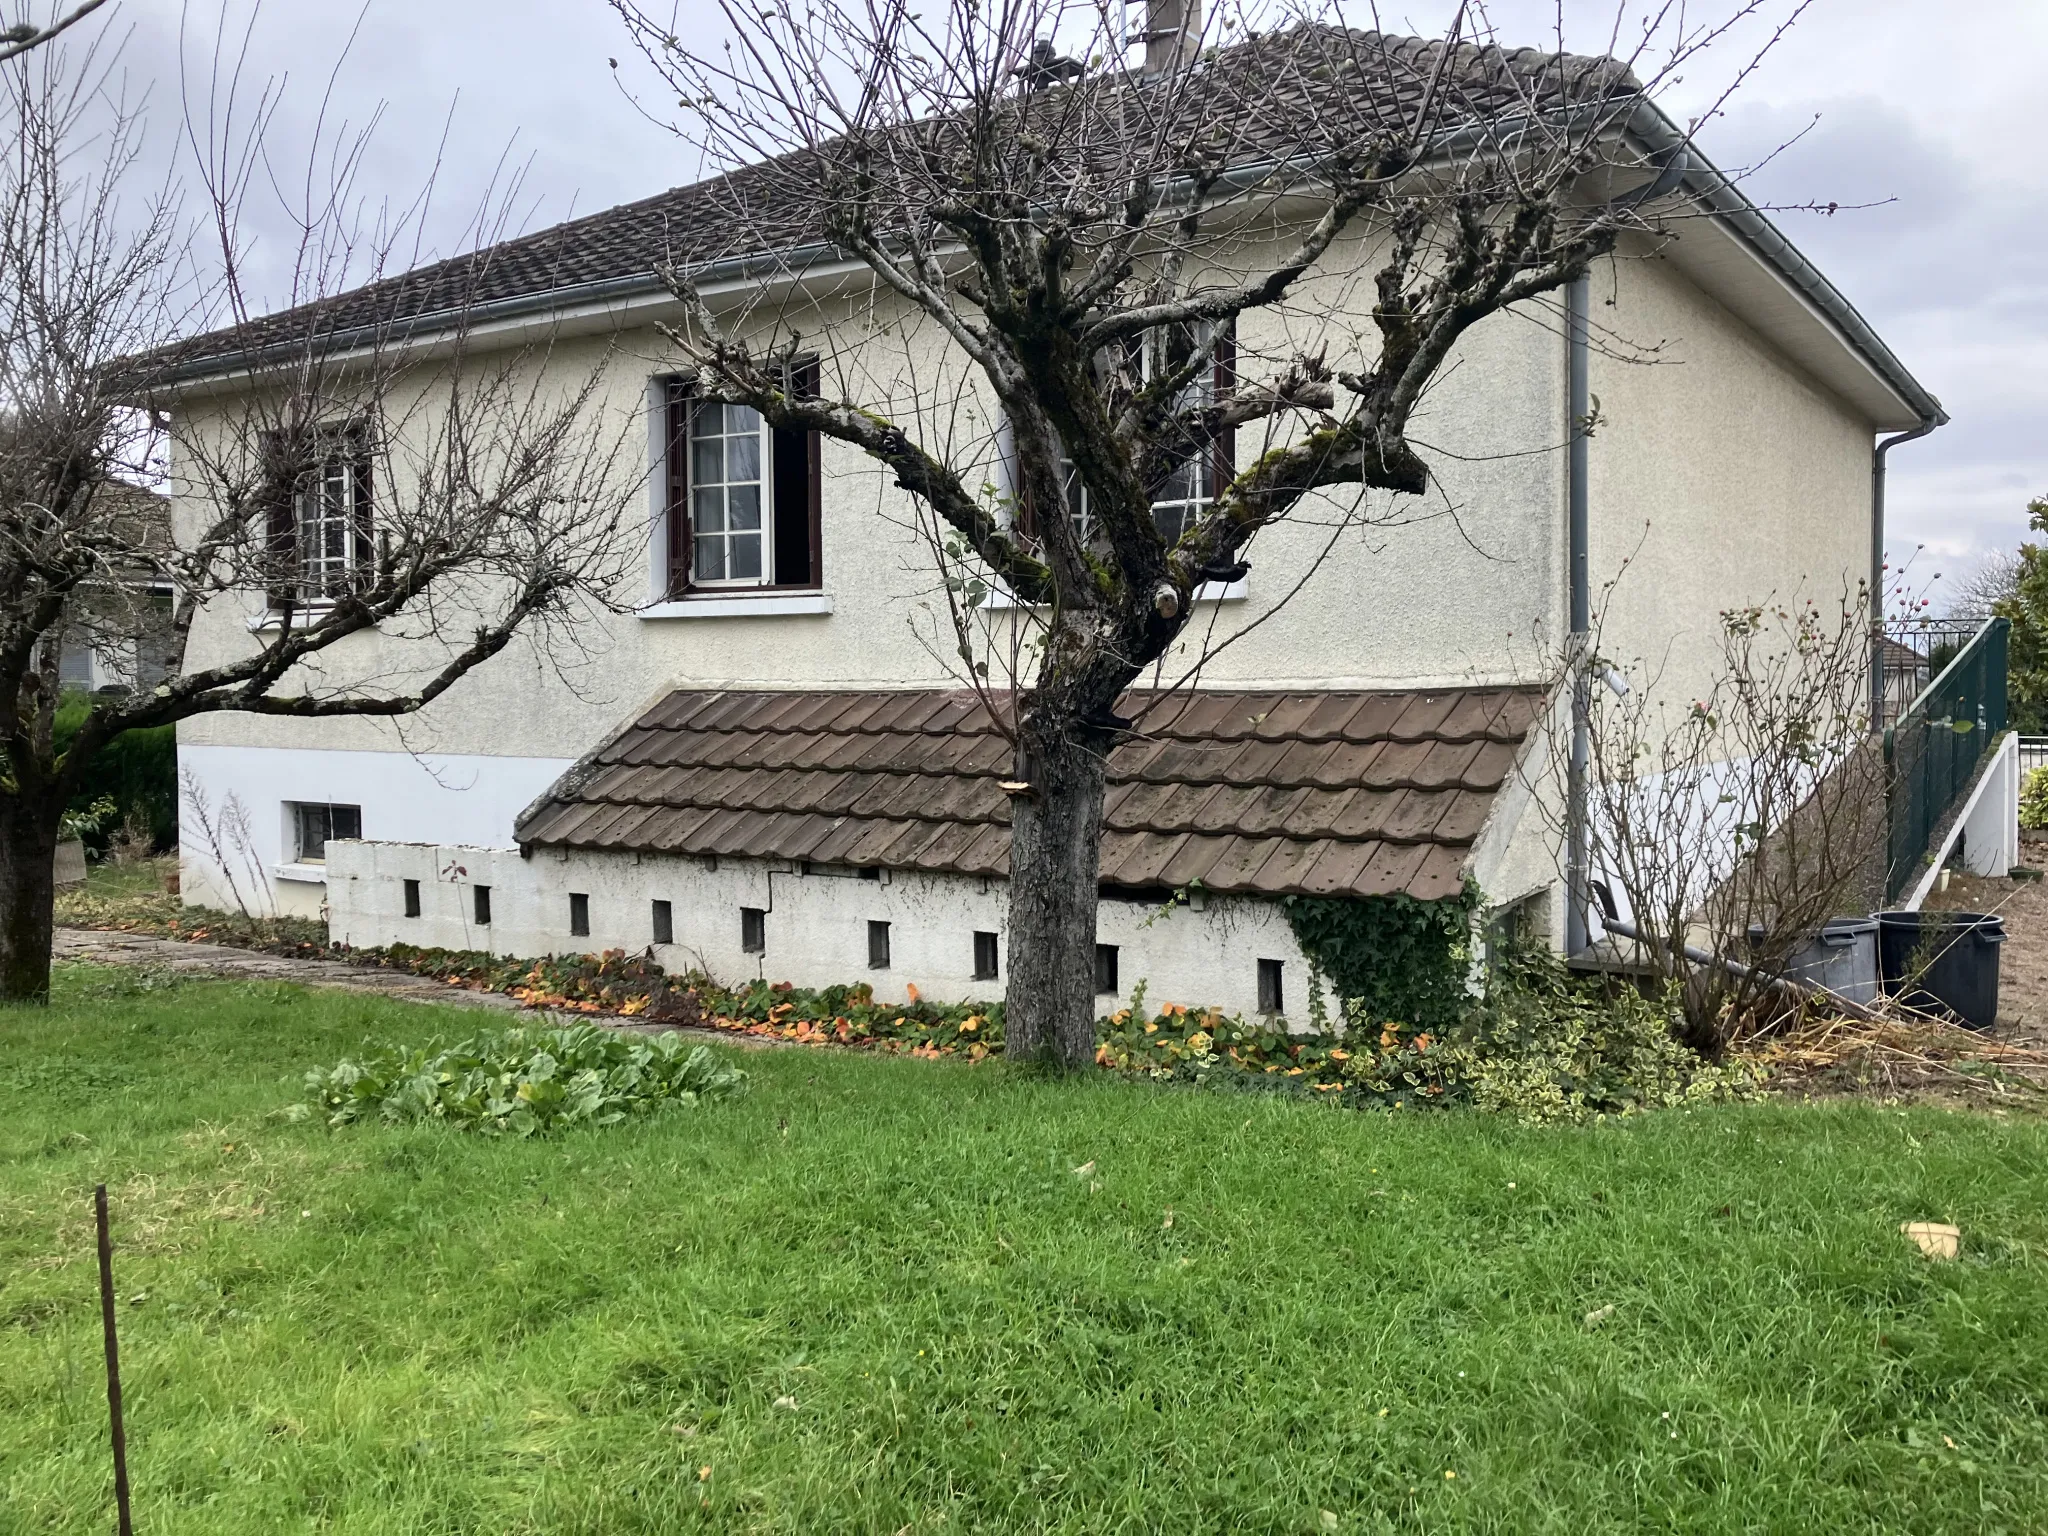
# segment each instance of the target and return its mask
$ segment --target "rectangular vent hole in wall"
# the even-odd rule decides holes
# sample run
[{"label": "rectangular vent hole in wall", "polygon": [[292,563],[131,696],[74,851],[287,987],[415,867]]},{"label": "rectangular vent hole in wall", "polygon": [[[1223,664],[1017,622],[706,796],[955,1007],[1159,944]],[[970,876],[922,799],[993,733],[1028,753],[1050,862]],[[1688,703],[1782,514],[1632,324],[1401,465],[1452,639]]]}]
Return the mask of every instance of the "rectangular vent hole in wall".
[{"label": "rectangular vent hole in wall", "polygon": [[403,879],[404,916],[408,918],[417,918],[421,916],[421,882],[417,879]]},{"label": "rectangular vent hole in wall", "polygon": [[869,921],[867,925],[869,966],[873,969],[887,969],[890,965],[890,924],[886,921]]},{"label": "rectangular vent hole in wall", "polygon": [[974,966],[973,979],[980,980],[995,979],[998,975],[999,950],[997,933],[985,931],[975,931],[973,937]]},{"label": "rectangular vent hole in wall", "polygon": [[1095,989],[1098,994],[1114,994],[1120,991],[1118,976],[1118,946],[1097,943],[1095,953]]},{"label": "rectangular vent hole in wall", "polygon": [[743,952],[753,954],[765,953],[765,909],[742,907],[741,912],[741,940]]},{"label": "rectangular vent hole in wall", "polygon": [[652,905],[652,941],[657,944],[668,945],[674,942],[672,903],[667,900],[653,900]]},{"label": "rectangular vent hole in wall", "polygon": [[587,893],[571,893],[569,897],[570,909],[570,931],[572,936],[585,937],[590,934],[589,897]]},{"label": "rectangular vent hole in wall", "polygon": [[1276,959],[1259,958],[1257,962],[1257,1005],[1260,1012],[1270,1014],[1284,1013],[1283,982],[1283,961]]},{"label": "rectangular vent hole in wall", "polygon": [[472,886],[474,923],[479,926],[490,926],[492,919],[491,894],[492,887],[485,885]]}]

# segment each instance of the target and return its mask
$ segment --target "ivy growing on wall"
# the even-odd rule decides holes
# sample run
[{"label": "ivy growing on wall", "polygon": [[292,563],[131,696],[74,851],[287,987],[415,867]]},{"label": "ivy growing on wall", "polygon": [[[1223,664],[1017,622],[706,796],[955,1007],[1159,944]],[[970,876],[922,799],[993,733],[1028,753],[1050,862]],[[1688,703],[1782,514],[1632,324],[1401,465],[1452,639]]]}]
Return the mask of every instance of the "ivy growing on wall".
[{"label": "ivy growing on wall", "polygon": [[1419,1029],[1440,1030],[1456,1023],[1471,1002],[1467,989],[1471,948],[1471,918],[1481,899],[1477,888],[1469,884],[1459,897],[1429,902],[1403,894],[1366,898],[1287,897],[1283,903],[1301,950],[1341,998],[1360,1001],[1372,1019],[1398,1021]]}]

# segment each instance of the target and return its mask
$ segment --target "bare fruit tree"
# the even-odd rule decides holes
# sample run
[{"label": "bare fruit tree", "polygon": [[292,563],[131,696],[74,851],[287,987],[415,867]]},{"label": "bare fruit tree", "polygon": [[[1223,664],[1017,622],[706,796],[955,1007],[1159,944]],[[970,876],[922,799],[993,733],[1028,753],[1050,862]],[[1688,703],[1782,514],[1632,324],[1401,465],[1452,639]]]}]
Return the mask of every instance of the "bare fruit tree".
[{"label": "bare fruit tree", "polygon": [[[1724,612],[1705,659],[1688,667],[1689,691],[1680,692],[1663,658],[1611,656],[1603,650],[1604,603],[1583,646],[1587,732],[1585,835],[1588,870],[1604,882],[1639,938],[1630,948],[1646,969],[1682,996],[1687,1044],[1716,1057],[1737,1034],[1783,1013],[1786,999],[1772,984],[1790,958],[1837,914],[1870,910],[1884,895],[1886,846],[1886,771],[1881,742],[1870,730],[1867,678],[1871,639],[1866,588],[1826,597],[1775,597]],[[1567,782],[1569,733],[1557,732],[1546,768],[1555,784]]]},{"label": "bare fruit tree", "polygon": [[[132,181],[144,119],[109,105],[117,59],[61,41],[0,66],[9,146],[0,179],[0,752],[0,998],[23,1001],[48,995],[54,858],[61,818],[94,755],[124,732],[219,710],[302,717],[412,714],[523,635],[538,643],[613,591],[630,555],[633,475],[617,473],[629,426],[595,408],[600,364],[567,383],[542,384],[545,342],[473,355],[463,315],[488,258],[450,264],[437,290],[436,350],[409,344],[408,321],[375,283],[346,315],[323,300],[377,272],[406,231],[363,211],[348,183],[361,143],[319,146],[319,163],[344,168],[333,182],[307,179],[285,316],[261,321],[244,280],[249,189],[280,186],[263,139],[276,99],[201,102],[193,121],[246,125],[203,145],[203,223],[220,241],[211,257],[195,245],[172,197],[135,202]],[[65,646],[93,648],[123,675],[94,695],[83,724],[60,750],[54,726]],[[193,615],[214,602],[243,611],[253,594],[268,594],[243,643],[191,654]],[[177,341],[202,315],[229,323],[229,332]],[[177,497],[170,507],[146,489],[168,464]],[[213,75],[228,95],[242,89],[230,69]]]},{"label": "bare fruit tree", "polygon": [[[1495,48],[1480,5],[1463,6],[1449,38],[1431,44],[1329,23],[1282,0],[1205,24],[1196,0],[1154,0],[1139,39],[1116,34],[1121,10],[1044,0],[800,0],[768,7],[721,5],[725,35],[648,0],[612,0],[684,112],[677,129],[726,177],[728,247],[679,253],[667,276],[688,317],[671,331],[702,395],[859,447],[916,499],[954,606],[959,676],[987,693],[1013,737],[1007,1025],[1011,1051],[1077,1065],[1093,1052],[1093,938],[1106,757],[1132,725],[1117,710],[1149,667],[1197,671],[1203,640],[1189,625],[1204,583],[1244,576],[1262,532],[1295,516],[1322,528],[1419,516],[1434,492],[1429,462],[1408,427],[1463,335],[1490,316],[1556,292],[1633,234],[1657,242],[1678,205],[1683,146],[1651,155],[1622,131],[1678,69],[1760,5],[1735,5],[1719,24],[1651,27],[1628,58]],[[712,288],[710,257],[780,252],[784,279],[839,259],[863,268],[878,300],[854,323],[834,323],[790,284]],[[924,361],[915,403],[878,387],[871,357],[892,336]],[[933,399],[981,401],[988,431],[968,434]]]}]

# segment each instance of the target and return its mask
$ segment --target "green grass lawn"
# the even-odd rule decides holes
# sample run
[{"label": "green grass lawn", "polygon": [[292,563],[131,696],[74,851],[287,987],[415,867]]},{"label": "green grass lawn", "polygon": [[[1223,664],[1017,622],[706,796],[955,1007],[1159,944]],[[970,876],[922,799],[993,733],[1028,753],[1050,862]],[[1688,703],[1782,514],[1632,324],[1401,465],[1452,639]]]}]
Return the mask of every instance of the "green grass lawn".
[{"label": "green grass lawn", "polygon": [[[1857,1105],[1724,1107],[1558,1131],[1462,1114],[1363,1115],[1278,1097],[1175,1091],[1108,1079],[1056,1084],[982,1067],[820,1051],[749,1052],[746,1100],[545,1143],[491,1142],[434,1127],[327,1129],[275,1118],[305,1071],[376,1037],[468,1034],[480,1016],[269,985],[152,982],[146,975],[67,970],[50,1010],[0,1012],[0,1531],[106,1531],[112,1523],[89,1191],[112,1188],[138,1531],[171,1533],[837,1531],[2043,1531],[2048,1517],[2048,1124]],[[1922,1216],[1963,1226],[1963,1259],[1929,1264],[1896,1231]]]}]

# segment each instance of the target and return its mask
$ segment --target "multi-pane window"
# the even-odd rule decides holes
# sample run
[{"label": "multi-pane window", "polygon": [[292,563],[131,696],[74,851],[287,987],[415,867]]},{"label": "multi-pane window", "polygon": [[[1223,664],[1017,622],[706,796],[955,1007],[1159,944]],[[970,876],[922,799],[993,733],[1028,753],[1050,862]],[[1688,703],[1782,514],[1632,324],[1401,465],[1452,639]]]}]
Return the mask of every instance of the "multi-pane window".
[{"label": "multi-pane window", "polygon": [[690,433],[690,508],[693,556],[692,579],[695,585],[761,584],[763,569],[763,472],[765,422],[752,407],[701,402],[693,409]]},{"label": "multi-pane window", "polygon": [[[770,426],[754,408],[701,399],[687,381],[677,381],[669,386],[667,418],[668,506],[668,585],[672,596],[695,589],[814,588],[822,581],[819,553],[819,452],[816,434]],[[816,364],[792,370],[792,389],[800,395],[816,394]]]},{"label": "multi-pane window", "polygon": [[302,803],[292,806],[297,858],[299,862],[324,862],[327,842],[335,840],[361,839],[361,811],[359,806],[318,803]]},{"label": "multi-pane window", "polygon": [[[1234,475],[1234,436],[1227,431],[1186,443],[1186,453],[1164,479],[1152,487],[1152,516],[1166,545],[1176,544]],[[1133,349],[1132,363],[1137,382],[1146,384],[1184,366],[1192,354],[1195,332],[1177,325],[1148,331]],[[1212,364],[1198,371],[1177,397],[1176,409],[1183,411],[1205,406],[1230,393],[1234,357],[1229,336],[1218,342]],[[1097,532],[1087,490],[1074,463],[1063,455],[1061,463],[1069,514],[1080,542],[1087,544]]]},{"label": "multi-pane window", "polygon": [[331,599],[343,595],[373,561],[373,472],[367,433],[352,427],[322,435],[312,465],[298,473],[288,511],[281,509],[271,528],[274,543],[289,546],[290,596],[298,601]]}]

